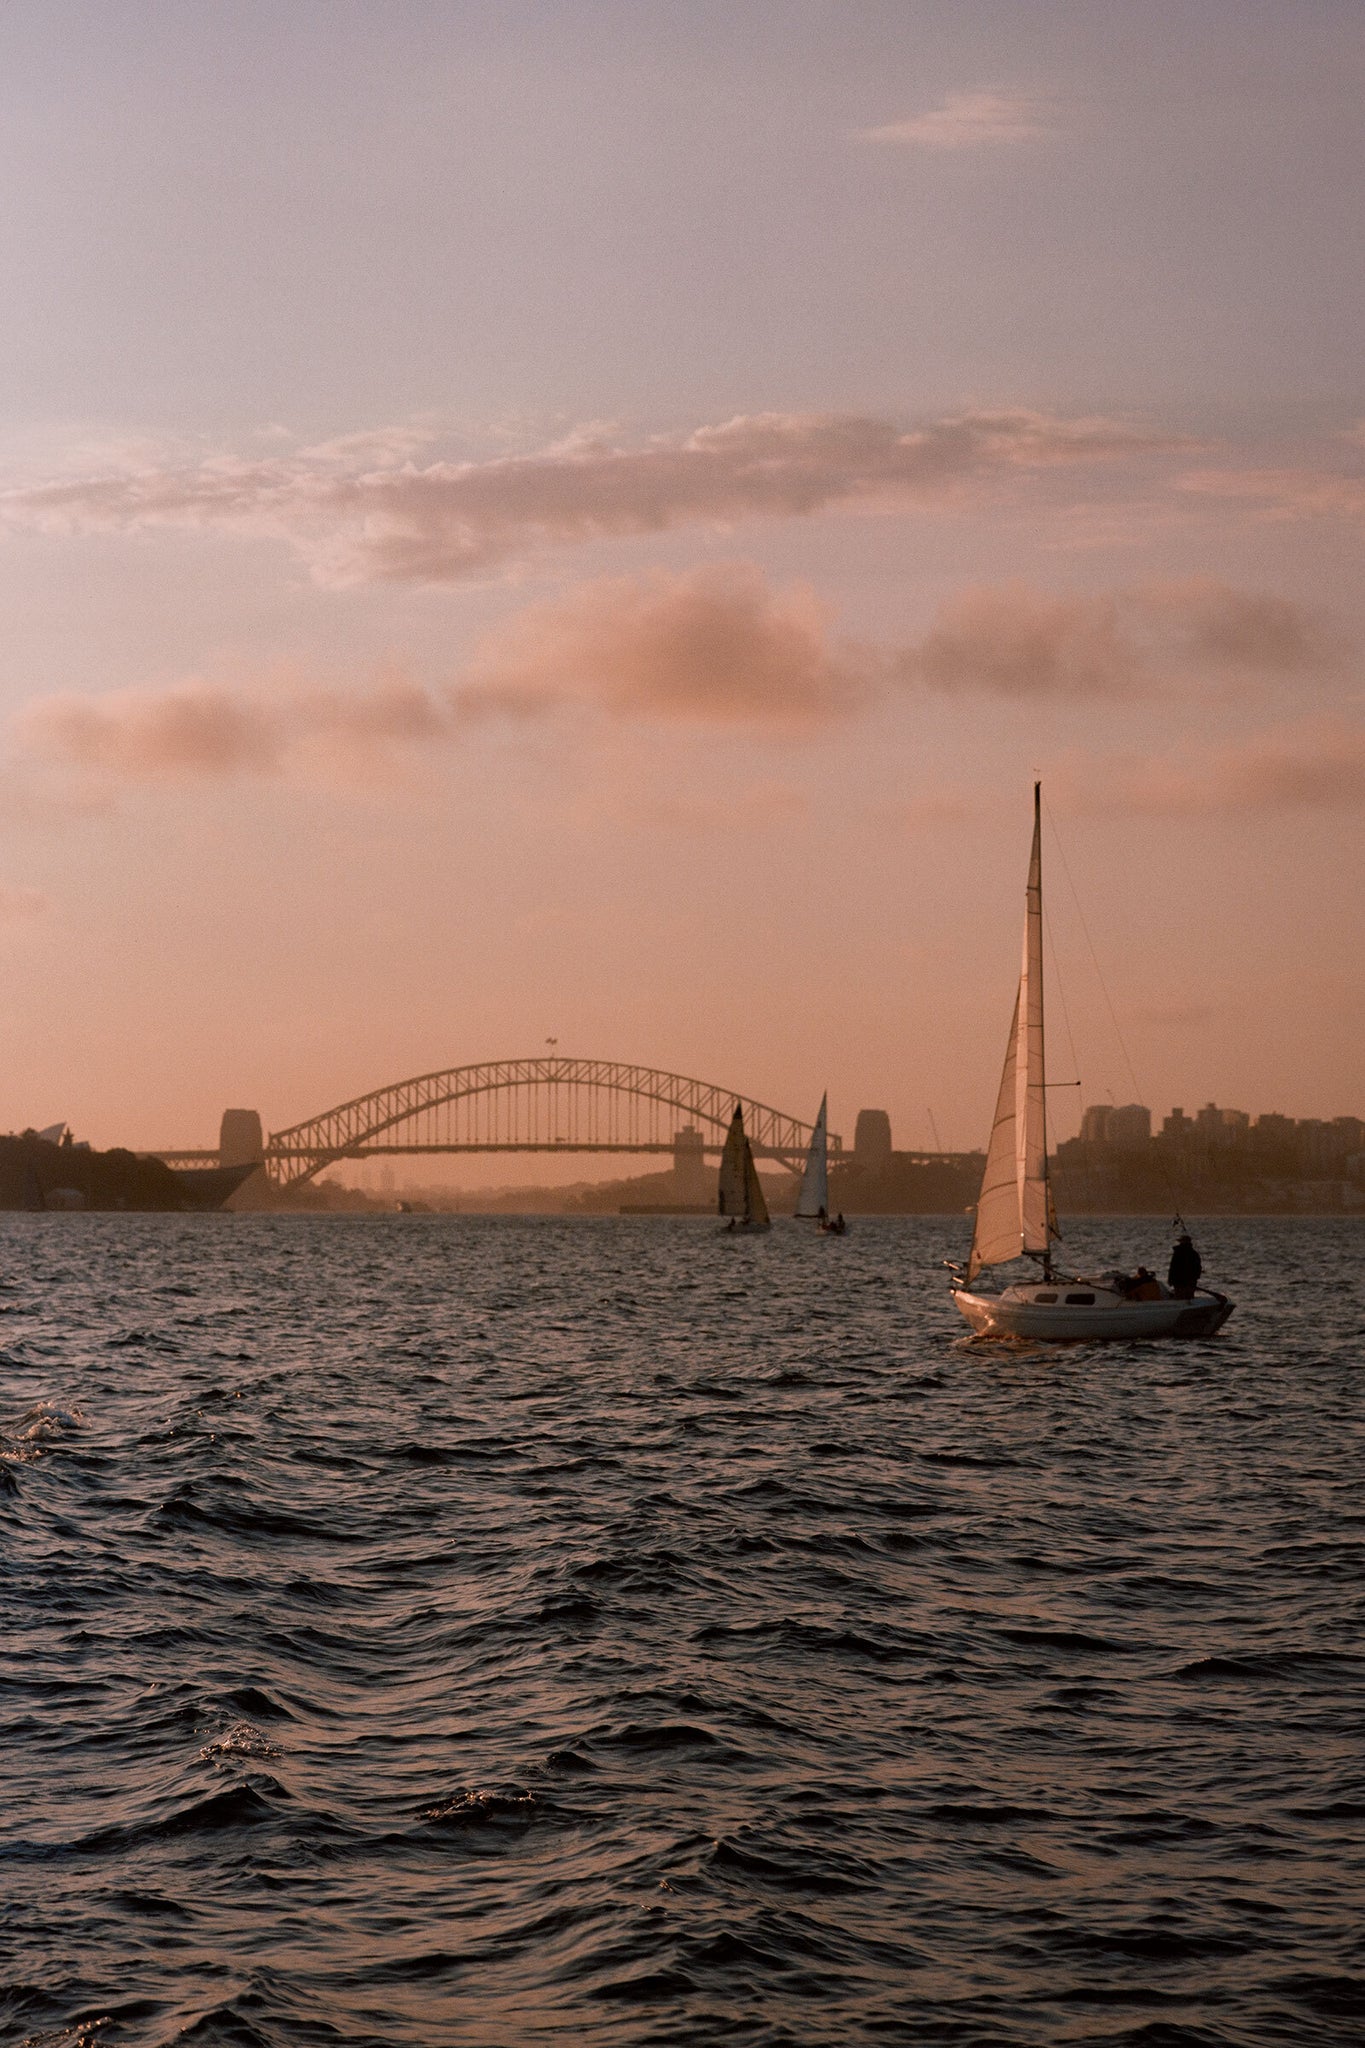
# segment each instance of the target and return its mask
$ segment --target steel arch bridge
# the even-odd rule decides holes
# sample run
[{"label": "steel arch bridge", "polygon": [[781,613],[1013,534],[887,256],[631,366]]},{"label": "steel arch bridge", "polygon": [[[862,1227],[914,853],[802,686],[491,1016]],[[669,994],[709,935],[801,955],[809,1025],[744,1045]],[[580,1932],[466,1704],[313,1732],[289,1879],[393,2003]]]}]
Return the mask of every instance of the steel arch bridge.
[{"label": "steel arch bridge", "polygon": [[[394,1083],[269,1136],[264,1166],[281,1189],[301,1185],[336,1161],[400,1154],[486,1152],[515,1152],[672,1154],[679,1119],[700,1130],[706,1151],[719,1152],[736,1103],[741,1105],[754,1156],[777,1160],[792,1171],[800,1171],[814,1126],[726,1088],[652,1068],[606,1061],[547,1057],[482,1063],[443,1070]],[[830,1154],[842,1152],[841,1137],[829,1136]]]}]

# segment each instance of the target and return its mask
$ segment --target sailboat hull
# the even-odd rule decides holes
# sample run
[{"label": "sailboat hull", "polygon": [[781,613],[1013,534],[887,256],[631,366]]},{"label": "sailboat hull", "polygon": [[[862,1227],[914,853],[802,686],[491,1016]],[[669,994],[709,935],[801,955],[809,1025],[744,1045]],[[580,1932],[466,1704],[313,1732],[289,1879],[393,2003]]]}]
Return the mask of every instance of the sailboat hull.
[{"label": "sailboat hull", "polygon": [[1189,1299],[1165,1293],[1155,1300],[1132,1300],[1100,1285],[1078,1282],[1011,1287],[996,1295],[977,1294],[965,1289],[953,1289],[954,1304],[977,1335],[1042,1342],[1142,1341],[1158,1338],[1205,1338],[1213,1335],[1231,1315],[1234,1305],[1224,1296],[1203,1289]]}]

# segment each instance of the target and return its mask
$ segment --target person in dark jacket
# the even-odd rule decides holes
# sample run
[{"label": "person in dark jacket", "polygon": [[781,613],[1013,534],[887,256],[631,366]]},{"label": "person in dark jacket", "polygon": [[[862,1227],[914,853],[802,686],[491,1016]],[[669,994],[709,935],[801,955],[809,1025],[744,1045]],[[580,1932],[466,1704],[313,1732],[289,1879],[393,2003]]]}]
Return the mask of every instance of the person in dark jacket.
[{"label": "person in dark jacket", "polygon": [[1189,1235],[1185,1233],[1180,1236],[1173,1249],[1168,1272],[1168,1286],[1178,1298],[1192,1298],[1202,1271],[1202,1260]]}]

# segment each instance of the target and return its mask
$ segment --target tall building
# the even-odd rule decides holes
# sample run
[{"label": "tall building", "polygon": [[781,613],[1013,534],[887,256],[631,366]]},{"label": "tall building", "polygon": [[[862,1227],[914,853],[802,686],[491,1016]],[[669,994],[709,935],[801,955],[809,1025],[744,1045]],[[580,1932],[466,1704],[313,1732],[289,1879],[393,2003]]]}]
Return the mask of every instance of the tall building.
[{"label": "tall building", "polygon": [[1109,1118],[1109,1144],[1122,1149],[1141,1149],[1148,1144],[1152,1135],[1151,1112],[1145,1105],[1129,1104],[1111,1110]]},{"label": "tall building", "polygon": [[1151,1112],[1145,1106],[1130,1104],[1125,1106],[1093,1105],[1085,1109],[1082,1116],[1080,1136],[1083,1142],[1129,1150],[1144,1147],[1151,1137]]},{"label": "tall building", "polygon": [[889,1166],[892,1152],[892,1135],[889,1114],[881,1109],[865,1109],[858,1112],[855,1129],[854,1155],[857,1165],[877,1170]]}]

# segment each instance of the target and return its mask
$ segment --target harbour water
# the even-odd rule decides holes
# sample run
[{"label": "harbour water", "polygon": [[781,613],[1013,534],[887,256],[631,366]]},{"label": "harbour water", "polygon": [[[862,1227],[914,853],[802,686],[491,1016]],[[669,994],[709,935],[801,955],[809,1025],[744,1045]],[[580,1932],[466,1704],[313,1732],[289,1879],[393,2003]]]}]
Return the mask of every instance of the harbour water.
[{"label": "harbour water", "polygon": [[[1365,1493],[1362,1489],[1365,1224],[1225,1220],[1200,1231],[1208,1277],[1241,1304],[1222,1336],[1202,1344],[1024,1352],[966,1342],[936,1263],[965,1249],[963,1219],[862,1220],[839,1242],[780,1223],[767,1238],[725,1240],[708,1220],[11,1216],[0,1220],[0,2041],[53,2048],[164,2044],[504,2048],[511,2044],[1131,2044],[1131,2048],[1344,2048],[1365,2038]],[[1077,1257],[1157,1263],[1160,1226],[1098,1219],[1075,1227]]]}]

